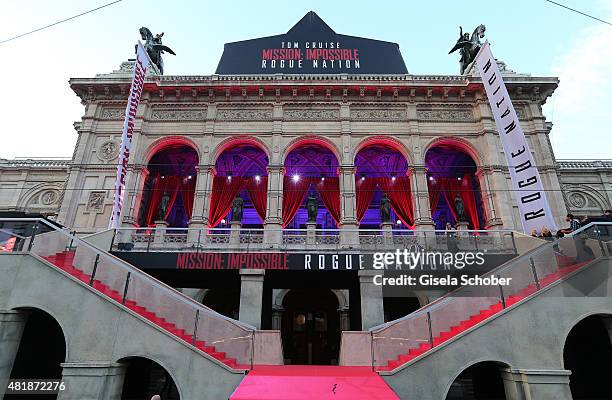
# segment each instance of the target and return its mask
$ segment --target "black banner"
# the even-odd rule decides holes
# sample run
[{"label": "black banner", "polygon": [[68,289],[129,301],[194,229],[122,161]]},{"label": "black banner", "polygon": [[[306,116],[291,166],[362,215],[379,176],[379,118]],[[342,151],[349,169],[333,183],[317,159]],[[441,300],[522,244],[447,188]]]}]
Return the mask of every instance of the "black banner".
[{"label": "black banner", "polygon": [[215,73],[228,75],[241,74],[404,74],[408,73],[397,43],[395,43],[338,34],[334,31],[315,13],[311,11],[285,34],[224,44],[224,51]]}]

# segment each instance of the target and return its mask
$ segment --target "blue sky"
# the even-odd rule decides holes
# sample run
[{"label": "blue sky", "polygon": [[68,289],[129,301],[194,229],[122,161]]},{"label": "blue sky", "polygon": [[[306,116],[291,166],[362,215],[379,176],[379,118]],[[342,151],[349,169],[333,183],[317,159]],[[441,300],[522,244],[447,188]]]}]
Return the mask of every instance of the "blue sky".
[{"label": "blue sky", "polygon": [[[156,33],[165,31],[164,40],[178,55],[165,57],[166,74],[213,74],[226,42],[284,33],[308,11],[313,10],[338,33],[398,42],[410,74],[454,74],[458,73],[457,54],[447,55],[457,37],[459,24],[469,31],[482,22],[487,26],[487,37],[497,58],[506,62],[511,69],[537,76],[558,76],[561,80],[560,87],[545,108],[546,117],[554,123],[551,137],[557,158],[612,158],[612,146],[601,144],[609,143],[612,102],[608,96],[612,91],[612,27],[568,11],[541,0],[525,0],[490,2],[481,8],[478,2],[442,1],[408,1],[386,2],[360,1],[310,1],[303,5],[293,1],[195,1],[125,0],[120,3],[80,18],[8,43],[0,45],[0,74],[3,80],[3,93],[0,100],[2,142],[0,158],[22,157],[71,156],[76,135],[71,125],[80,118],[84,108],[66,83],[70,77],[87,77],[115,70],[122,61],[133,56],[133,43],[139,39],[138,30],[143,24]],[[0,16],[0,40],[101,5],[110,0],[3,0]],[[612,0],[559,0],[564,4],[612,21]]]}]

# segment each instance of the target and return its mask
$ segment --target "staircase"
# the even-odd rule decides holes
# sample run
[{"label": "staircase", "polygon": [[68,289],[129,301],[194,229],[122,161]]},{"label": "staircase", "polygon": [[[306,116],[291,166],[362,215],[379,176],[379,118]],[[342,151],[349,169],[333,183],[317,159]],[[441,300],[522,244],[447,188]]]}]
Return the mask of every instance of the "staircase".
[{"label": "staircase", "polygon": [[[432,351],[442,344],[465,332],[475,329],[483,323],[510,307],[514,306],[537,294],[541,290],[565,278],[584,267],[597,256],[606,254],[609,244],[599,238],[599,231],[595,228],[599,239],[594,239],[587,234],[588,226],[571,237],[566,237],[553,243],[547,243],[535,249],[526,255],[510,261],[492,272],[501,277],[512,277],[522,283],[495,293],[491,291],[482,294],[482,299],[472,295],[463,298],[460,293],[465,288],[460,288],[413,313],[405,317],[371,329],[373,342],[374,369],[379,372],[393,373],[401,367]],[[508,291],[504,296],[504,290]]]},{"label": "staircase", "polygon": [[249,365],[238,364],[235,358],[228,357],[225,352],[217,351],[214,346],[207,345],[205,341],[199,340],[194,340],[194,336],[187,333],[185,329],[177,326],[173,323],[169,322],[161,316],[138,304],[135,300],[123,299],[122,294],[106,285],[98,279],[91,280],[91,276],[73,265],[76,251],[63,251],[50,256],[42,257],[65,272],[73,276],[79,280],[89,285],[110,299],[121,304],[131,310],[178,338],[194,346],[204,353],[218,360],[232,369],[250,369]]}]

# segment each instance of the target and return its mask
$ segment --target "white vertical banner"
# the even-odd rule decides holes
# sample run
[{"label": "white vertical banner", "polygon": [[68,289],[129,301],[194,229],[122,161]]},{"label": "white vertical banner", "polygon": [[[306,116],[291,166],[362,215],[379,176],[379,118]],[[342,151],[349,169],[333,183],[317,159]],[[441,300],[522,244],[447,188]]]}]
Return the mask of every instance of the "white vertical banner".
[{"label": "white vertical banner", "polygon": [[524,232],[528,235],[534,228],[539,234],[544,226],[553,231],[557,229],[553,216],[548,203],[541,179],[524,133],[504,83],[496,61],[491,52],[489,43],[485,42],[475,59],[475,63],[482,80],[500,137],[508,166]]},{"label": "white vertical banner", "polygon": [[109,229],[114,229],[119,227],[120,219],[125,193],[126,178],[136,114],[140,101],[146,74],[150,64],[148,55],[142,44],[139,41],[136,50],[136,60],[135,60],[130,91],[125,112],[125,116],[122,133],[122,140],[118,158],[117,176],[114,191],[114,199],[113,208],[109,223]]}]

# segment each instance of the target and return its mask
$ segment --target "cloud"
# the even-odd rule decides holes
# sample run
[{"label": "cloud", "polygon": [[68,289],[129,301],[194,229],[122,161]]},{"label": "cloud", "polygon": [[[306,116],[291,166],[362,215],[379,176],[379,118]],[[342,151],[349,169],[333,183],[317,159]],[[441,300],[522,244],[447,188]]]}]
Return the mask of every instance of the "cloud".
[{"label": "cloud", "polygon": [[[612,158],[611,146],[603,144],[610,143],[610,133],[609,125],[612,114],[612,101],[609,95],[612,91],[612,26],[594,21],[589,27],[576,33],[574,41],[568,44],[568,51],[558,57],[552,70],[554,74],[560,78],[560,84],[552,99],[548,101],[545,114],[554,122],[551,137],[557,158]],[[604,17],[612,20],[612,0],[608,0],[603,5],[608,12]]]}]

